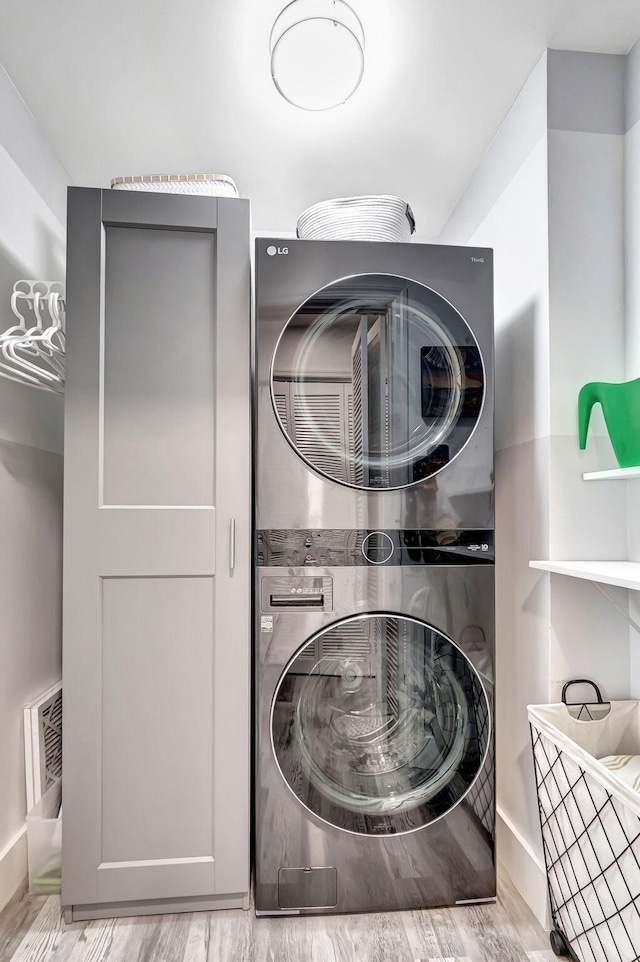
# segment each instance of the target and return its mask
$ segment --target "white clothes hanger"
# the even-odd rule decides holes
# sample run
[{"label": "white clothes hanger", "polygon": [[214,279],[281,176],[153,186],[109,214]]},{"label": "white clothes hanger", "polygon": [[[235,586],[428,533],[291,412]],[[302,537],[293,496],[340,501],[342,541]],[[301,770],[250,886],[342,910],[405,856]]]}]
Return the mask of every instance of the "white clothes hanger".
[{"label": "white clothes hanger", "polygon": [[64,394],[63,384],[45,384],[36,378],[21,374],[17,369],[0,362],[0,375],[6,379],[38,389],[50,391],[60,395]]},{"label": "white clothes hanger", "polygon": [[9,366],[25,372],[46,385],[51,385],[60,384],[60,378],[58,374],[51,372],[45,370],[23,356],[23,352],[31,352],[31,345],[23,343],[21,338],[13,337],[2,342],[2,353]]},{"label": "white clothes hanger", "polygon": [[[62,320],[58,304],[60,297],[56,292],[50,292],[42,297],[37,291],[34,297],[34,312],[38,321],[37,330],[33,329],[35,333],[27,332],[23,344],[19,343],[15,344],[15,350],[20,354],[31,354],[41,359],[53,369],[56,374],[64,375],[64,364],[65,344]],[[44,323],[41,312],[41,303],[44,298],[52,322],[46,329],[42,328]],[[51,306],[55,297],[55,306]]]},{"label": "white clothes hanger", "polygon": [[[65,333],[63,288],[60,282],[51,282],[22,280],[15,283],[10,302],[12,311],[19,323],[0,333],[0,348],[3,359],[0,363],[0,375],[13,381],[59,394],[64,394],[65,344]],[[32,310],[34,322],[29,327],[25,308]]]},{"label": "white clothes hanger", "polygon": [[14,288],[11,298],[11,309],[14,314],[19,320],[19,324],[9,328],[0,335],[0,340],[15,334],[21,334],[25,332],[27,323],[25,316],[18,310],[18,299],[28,299],[28,294]]}]

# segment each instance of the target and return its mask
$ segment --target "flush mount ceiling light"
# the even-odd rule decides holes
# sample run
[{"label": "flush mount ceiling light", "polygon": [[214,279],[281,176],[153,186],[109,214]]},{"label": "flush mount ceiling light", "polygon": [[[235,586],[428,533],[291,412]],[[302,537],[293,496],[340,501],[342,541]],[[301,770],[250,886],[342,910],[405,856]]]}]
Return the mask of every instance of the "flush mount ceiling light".
[{"label": "flush mount ceiling light", "polygon": [[357,89],[364,71],[364,31],[358,16],[345,0],[293,0],[276,19],[270,36],[271,72],[275,85],[283,97],[294,105],[307,110],[317,111],[326,110],[344,103]]}]

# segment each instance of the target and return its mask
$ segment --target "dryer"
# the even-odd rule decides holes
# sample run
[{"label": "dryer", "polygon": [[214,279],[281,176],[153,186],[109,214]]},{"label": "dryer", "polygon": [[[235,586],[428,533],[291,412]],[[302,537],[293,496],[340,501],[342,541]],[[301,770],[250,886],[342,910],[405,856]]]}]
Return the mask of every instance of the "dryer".
[{"label": "dryer", "polygon": [[256,520],[259,529],[326,528],[356,529],[493,528],[493,301],[492,252],[486,249],[391,243],[257,239],[256,245],[257,399]]},{"label": "dryer", "polygon": [[444,905],[495,898],[493,702],[494,630],[493,471],[493,345],[491,251],[409,244],[257,240],[256,411],[256,762],[255,779],[256,911],[260,914],[345,912]]}]

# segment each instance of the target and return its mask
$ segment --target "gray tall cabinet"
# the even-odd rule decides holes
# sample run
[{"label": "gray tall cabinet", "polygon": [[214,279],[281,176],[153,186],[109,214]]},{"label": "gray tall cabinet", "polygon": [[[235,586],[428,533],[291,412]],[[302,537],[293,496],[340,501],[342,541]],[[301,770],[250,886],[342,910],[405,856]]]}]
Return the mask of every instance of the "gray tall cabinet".
[{"label": "gray tall cabinet", "polygon": [[249,875],[250,557],[250,280],[249,203],[243,200],[73,188],[68,195],[67,372],[65,426],[63,883],[62,898],[67,920],[118,915],[248,906]]}]

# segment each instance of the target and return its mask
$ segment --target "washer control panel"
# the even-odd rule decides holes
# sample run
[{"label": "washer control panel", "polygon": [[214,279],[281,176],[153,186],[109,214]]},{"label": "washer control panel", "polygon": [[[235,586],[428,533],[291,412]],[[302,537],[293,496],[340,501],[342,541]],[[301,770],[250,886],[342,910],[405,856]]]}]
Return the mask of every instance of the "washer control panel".
[{"label": "washer control panel", "polygon": [[261,578],[261,612],[328,611],[333,611],[333,578],[326,576],[270,576]]},{"label": "washer control panel", "polygon": [[317,568],[378,565],[382,566],[429,565],[477,565],[494,563],[494,532],[489,529],[334,529],[288,530],[279,529],[257,531],[257,567]]}]

